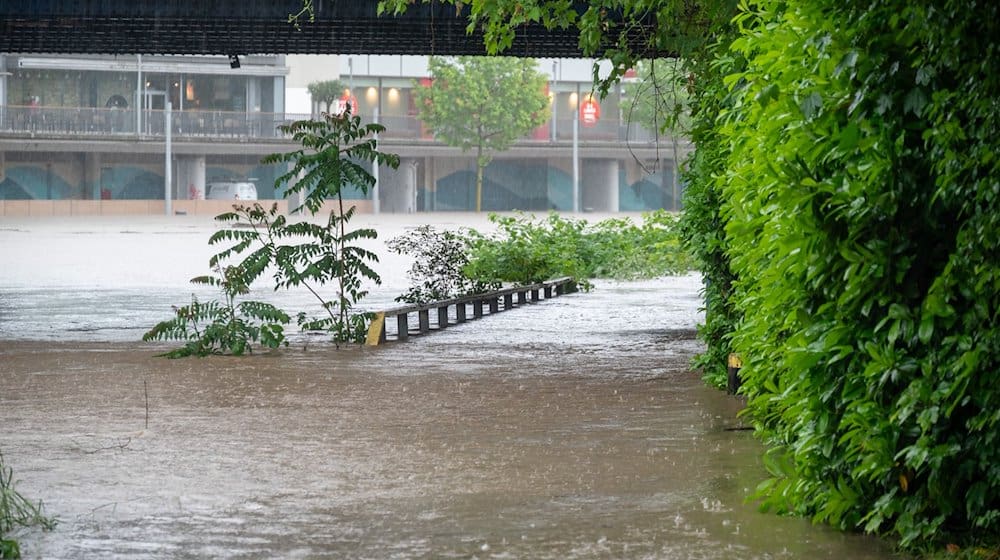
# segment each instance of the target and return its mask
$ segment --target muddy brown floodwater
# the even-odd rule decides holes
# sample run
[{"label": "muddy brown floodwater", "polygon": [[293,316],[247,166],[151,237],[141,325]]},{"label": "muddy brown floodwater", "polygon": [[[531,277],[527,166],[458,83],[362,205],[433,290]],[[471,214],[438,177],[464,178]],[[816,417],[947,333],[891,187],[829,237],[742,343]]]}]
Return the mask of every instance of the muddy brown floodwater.
[{"label": "muddy brown floodwater", "polygon": [[[168,298],[186,295],[184,286],[172,287],[160,276],[200,274],[182,269],[204,242],[209,225],[194,222],[190,249],[176,241],[175,222],[152,221],[116,234],[117,223],[19,223],[0,232],[4,264],[0,284],[0,450],[20,481],[18,488],[60,519],[54,532],[18,532],[26,558],[623,558],[710,559],[753,558],[893,558],[891,546],[879,540],[837,532],[802,520],[759,513],[745,498],[763,477],[760,444],[739,427],[740,400],[705,387],[687,363],[700,347],[696,339],[699,278],[692,276],[631,283],[599,282],[593,293],[564,296],[403,343],[377,348],[335,348],[321,341],[301,339],[278,353],[171,361],[153,356],[165,347],[134,342],[143,327],[169,314]],[[52,264],[40,271],[23,268],[32,255],[18,244],[30,241],[58,262],[80,260],[76,274]],[[398,291],[405,262],[389,260],[389,289]],[[161,239],[162,260],[127,252]],[[111,246],[86,262],[76,254],[93,245],[95,235]],[[385,303],[393,294],[383,291],[373,297]]]}]

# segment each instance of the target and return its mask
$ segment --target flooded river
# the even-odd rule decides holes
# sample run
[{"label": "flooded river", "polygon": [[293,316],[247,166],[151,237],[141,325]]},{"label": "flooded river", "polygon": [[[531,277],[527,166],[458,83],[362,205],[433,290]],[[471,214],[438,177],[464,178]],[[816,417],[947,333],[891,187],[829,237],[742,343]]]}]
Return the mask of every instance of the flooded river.
[{"label": "flooded river", "polygon": [[[24,494],[44,501],[47,512],[60,518],[55,532],[20,532],[26,558],[623,558],[710,559],[753,558],[893,558],[887,543],[756,511],[745,499],[764,475],[759,459],[762,449],[736,417],[741,402],[705,386],[687,364],[700,347],[694,336],[699,304],[697,275],[632,283],[598,282],[593,293],[566,296],[381,348],[335,348],[321,341],[300,339],[279,353],[171,361],[153,356],[167,346],[136,343],[142,332],[191,295],[186,279],[205,272],[211,223],[197,217],[0,222],[0,447]],[[405,259],[385,255],[380,271],[385,280],[368,305],[386,305],[406,287]],[[420,216],[450,227],[466,220],[482,229],[478,216]],[[379,226],[385,239],[413,224],[396,216]]]}]

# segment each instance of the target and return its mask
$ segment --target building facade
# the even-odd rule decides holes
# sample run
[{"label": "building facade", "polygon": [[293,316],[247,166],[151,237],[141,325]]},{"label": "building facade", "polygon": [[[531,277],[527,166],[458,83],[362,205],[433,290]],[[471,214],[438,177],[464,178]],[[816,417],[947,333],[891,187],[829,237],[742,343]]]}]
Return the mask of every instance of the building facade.
[{"label": "building facade", "polygon": [[[94,208],[88,201],[140,201],[130,207],[158,213],[168,198],[188,210],[205,198],[205,185],[215,180],[249,179],[256,183],[260,199],[282,198],[274,183],[284,169],[259,164],[262,156],[295,148],[277,129],[278,125],[319,114],[321,107],[308,96],[308,83],[336,78],[348,85],[344,97],[354,96],[361,118],[379,122],[388,128],[380,139],[381,149],[401,155],[400,169],[378,169],[377,198],[354,192],[360,210],[394,212],[468,210],[474,207],[475,157],[439,143],[419,120],[412,91],[428,80],[427,57],[344,55],[244,56],[235,61],[215,56],[25,56],[0,54],[0,201],[54,201],[50,208]],[[598,102],[600,117],[581,112],[581,105],[590,101],[591,60],[539,60],[539,70],[549,75],[552,118],[495,159],[485,172],[484,210],[626,211],[676,207],[673,152],[668,141],[622,118],[624,101],[619,91]]]}]

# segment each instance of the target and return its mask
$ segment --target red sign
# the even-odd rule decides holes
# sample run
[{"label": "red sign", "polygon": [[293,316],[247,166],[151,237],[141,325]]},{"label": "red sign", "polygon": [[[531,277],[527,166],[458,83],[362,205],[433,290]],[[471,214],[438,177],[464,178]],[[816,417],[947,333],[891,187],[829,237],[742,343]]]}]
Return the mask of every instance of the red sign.
[{"label": "red sign", "polygon": [[345,112],[347,104],[350,103],[352,115],[357,115],[359,110],[358,100],[353,94],[349,96],[345,94],[341,96],[334,108],[334,114],[339,115],[343,114]]},{"label": "red sign", "polygon": [[596,125],[600,117],[600,107],[596,100],[590,97],[589,97],[580,104],[580,119],[583,125],[587,127],[592,127]]}]

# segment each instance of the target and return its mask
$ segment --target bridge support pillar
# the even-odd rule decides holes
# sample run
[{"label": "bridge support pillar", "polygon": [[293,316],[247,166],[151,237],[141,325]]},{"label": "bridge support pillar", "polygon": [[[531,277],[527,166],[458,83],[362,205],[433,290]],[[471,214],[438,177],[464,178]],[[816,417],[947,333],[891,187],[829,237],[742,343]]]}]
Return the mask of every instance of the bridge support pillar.
[{"label": "bridge support pillar", "polygon": [[176,160],[178,169],[176,187],[178,191],[174,194],[176,199],[183,199],[204,200],[206,196],[206,163],[205,156],[178,156]]},{"label": "bridge support pillar", "polygon": [[110,183],[106,185],[102,185],[102,153],[85,152],[83,159],[83,169],[81,189],[81,198],[88,199],[101,199],[101,192],[102,188],[111,188]]},{"label": "bridge support pillar", "polygon": [[382,212],[391,213],[412,213],[416,211],[418,158],[402,158],[398,168],[379,167],[379,187],[378,192],[380,200],[380,208]]},{"label": "bridge support pillar", "polygon": [[614,159],[589,159],[583,161],[581,177],[581,209],[585,211],[606,212],[617,212],[619,208],[619,161]]}]

